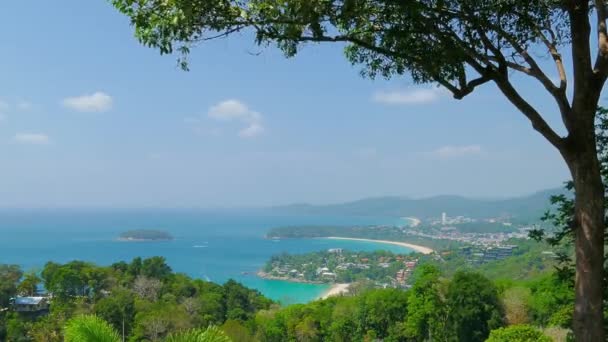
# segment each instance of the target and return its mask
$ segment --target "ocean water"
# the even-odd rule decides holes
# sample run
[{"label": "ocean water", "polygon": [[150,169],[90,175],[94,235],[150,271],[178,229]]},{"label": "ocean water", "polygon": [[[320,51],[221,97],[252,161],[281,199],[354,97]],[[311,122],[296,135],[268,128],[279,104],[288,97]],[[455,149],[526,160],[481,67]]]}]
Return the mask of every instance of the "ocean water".
[{"label": "ocean water", "polygon": [[[321,239],[288,239],[277,241],[264,239],[265,233],[272,227],[291,225],[310,225],[403,224],[403,220],[398,218],[311,216],[277,214],[267,211],[214,211],[192,210],[1,210],[0,215],[0,263],[17,264],[26,270],[39,270],[47,261],[66,262],[73,260],[82,260],[104,265],[123,260],[127,262],[136,257],[164,256],[174,271],[186,273],[190,276],[220,283],[233,279],[258,290],[268,297],[287,303],[307,302],[319,297],[327,289],[328,285],[303,284],[257,278],[255,274],[272,255],[284,252],[301,253],[336,248],[366,251],[381,249],[404,253],[412,251],[404,247],[368,242]],[[172,241],[150,242],[123,242],[115,240],[121,232],[132,229],[158,229],[168,231],[176,238]]]}]

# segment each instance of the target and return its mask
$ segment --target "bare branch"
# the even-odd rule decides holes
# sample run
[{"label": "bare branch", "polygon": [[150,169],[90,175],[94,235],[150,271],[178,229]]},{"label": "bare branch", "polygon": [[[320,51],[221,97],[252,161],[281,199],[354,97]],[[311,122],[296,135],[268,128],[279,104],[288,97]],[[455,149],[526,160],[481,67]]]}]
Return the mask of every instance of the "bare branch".
[{"label": "bare branch", "polygon": [[547,28],[551,35],[551,42],[547,37],[540,28],[536,27],[536,31],[538,36],[546,47],[551,55],[556,65],[557,70],[560,78],[560,84],[559,88],[564,91],[566,90],[567,86],[567,77],[561,54],[557,51],[557,46],[555,42],[555,33],[550,29],[552,28]]},{"label": "bare branch", "polygon": [[[540,29],[536,29],[540,39],[546,41],[547,48],[553,57],[560,72],[560,78],[562,81],[559,88],[547,76],[533,57],[529,54],[527,50],[516,41],[510,34],[499,27],[493,27],[498,34],[506,40],[525,61],[529,65],[529,69],[517,63],[505,61],[507,67],[533,77],[538,80],[553,97],[557,104],[564,124],[569,132],[571,128],[571,107],[566,94],[566,79],[565,72],[561,58],[554,44],[548,41]],[[491,43],[488,41],[484,41],[484,44]]]},{"label": "bare branch", "polygon": [[225,31],[213,36],[203,37],[199,39],[195,40],[201,42],[205,41],[214,40],[220,38],[225,38],[229,36],[231,34],[239,31],[246,27],[244,26],[246,25],[239,25],[231,29]]},{"label": "bare branch", "polygon": [[465,77],[460,77],[459,84],[460,88],[454,85],[447,80],[436,77],[434,78],[436,82],[443,86],[447,89],[452,93],[454,98],[459,100],[463,98],[473,92],[476,87],[491,81],[491,78],[485,75],[479,77],[467,82]]}]

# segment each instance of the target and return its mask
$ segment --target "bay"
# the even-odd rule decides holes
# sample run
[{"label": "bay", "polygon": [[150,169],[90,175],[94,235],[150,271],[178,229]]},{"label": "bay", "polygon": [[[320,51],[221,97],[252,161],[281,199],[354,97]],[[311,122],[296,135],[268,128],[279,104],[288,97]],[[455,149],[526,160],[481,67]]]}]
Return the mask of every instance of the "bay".
[{"label": "bay", "polygon": [[[16,264],[27,270],[40,270],[47,261],[64,262],[80,260],[106,265],[119,261],[129,261],[135,257],[164,256],[174,271],[185,273],[193,277],[221,283],[233,278],[249,287],[257,289],[270,298],[286,303],[300,303],[314,300],[328,289],[328,285],[305,284],[262,279],[254,275],[272,255],[282,253],[302,253],[337,248],[366,251],[381,249],[402,253],[411,252],[408,248],[371,242],[319,239],[286,239],[277,241],[264,238],[265,233],[272,227],[294,225],[346,225],[403,224],[402,219],[395,218],[288,215],[264,210],[158,210],[95,210],[40,209],[36,210],[0,210],[0,263]],[[115,240],[121,232],[133,229],[157,229],[167,231],[176,238],[172,241],[146,242],[124,242]]]}]

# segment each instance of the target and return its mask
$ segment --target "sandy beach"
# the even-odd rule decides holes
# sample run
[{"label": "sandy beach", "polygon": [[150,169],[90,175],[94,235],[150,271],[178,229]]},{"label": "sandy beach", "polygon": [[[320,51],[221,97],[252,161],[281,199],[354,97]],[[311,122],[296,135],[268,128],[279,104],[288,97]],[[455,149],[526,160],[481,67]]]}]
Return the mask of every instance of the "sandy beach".
[{"label": "sandy beach", "polygon": [[336,296],[342,294],[347,293],[349,288],[350,284],[344,283],[337,283],[339,284],[334,284],[324,293],[318,298],[321,299],[325,299],[332,296]]},{"label": "sandy beach", "polygon": [[396,245],[409,248],[421,253],[426,254],[431,254],[433,251],[433,249],[426,247],[418,245],[408,243],[404,242],[393,241],[383,240],[365,239],[359,238],[332,237],[327,237],[327,239],[349,240],[358,241],[363,241],[380,243]]}]

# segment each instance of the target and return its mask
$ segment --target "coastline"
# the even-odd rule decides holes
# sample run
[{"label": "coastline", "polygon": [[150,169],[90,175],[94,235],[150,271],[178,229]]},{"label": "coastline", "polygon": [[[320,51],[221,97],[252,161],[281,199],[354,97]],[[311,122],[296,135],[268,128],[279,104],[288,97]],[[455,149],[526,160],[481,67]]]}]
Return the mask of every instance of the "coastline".
[{"label": "coastline", "polygon": [[297,283],[309,284],[322,285],[326,285],[330,283],[328,283],[320,281],[312,281],[303,279],[295,278],[284,276],[274,276],[260,270],[260,271],[256,272],[256,275],[260,278],[270,280],[284,281],[288,282]]},{"label": "coastline", "polygon": [[349,288],[351,284],[349,283],[334,283],[336,284],[332,284],[330,288],[320,296],[316,299],[325,299],[333,296],[337,296],[342,295],[348,293]]},{"label": "coastline", "polygon": [[343,240],[348,240],[357,241],[372,242],[379,243],[396,245],[404,247],[409,248],[417,252],[424,254],[430,254],[434,252],[434,250],[428,247],[413,244],[404,242],[393,241],[383,240],[368,239],[360,238],[336,237],[322,237],[326,239]]}]

